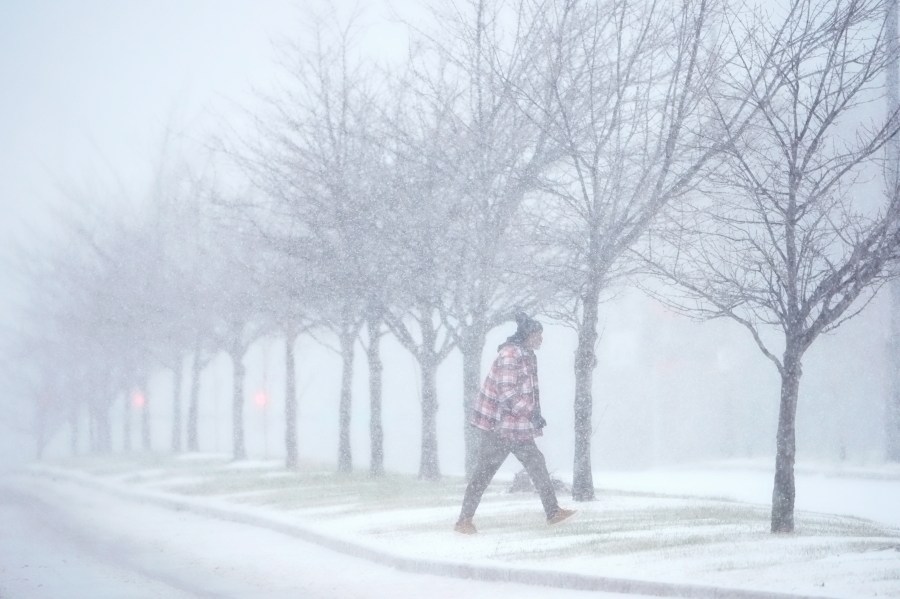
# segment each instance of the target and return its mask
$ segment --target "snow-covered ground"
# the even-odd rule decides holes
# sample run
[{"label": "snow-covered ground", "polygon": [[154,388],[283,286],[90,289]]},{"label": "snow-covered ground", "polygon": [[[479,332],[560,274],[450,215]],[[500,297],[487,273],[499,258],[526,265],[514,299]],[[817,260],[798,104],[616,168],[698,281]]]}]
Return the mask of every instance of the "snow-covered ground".
[{"label": "snow-covered ground", "polygon": [[[488,599],[503,597],[543,599],[549,596],[546,588],[510,583],[492,583],[401,572],[358,558],[338,553],[268,529],[122,499],[79,485],[57,483],[56,494],[43,485],[28,487],[42,495],[39,504],[19,494],[0,493],[0,597],[7,599],[193,599],[367,599],[371,598]],[[552,596],[561,599],[587,599],[586,592],[554,590]],[[625,598],[622,594],[589,595],[601,599]]]},{"label": "snow-covered ground", "polygon": [[[894,464],[869,467],[812,462],[798,465],[795,471],[797,492],[796,506],[798,510],[859,517],[900,528],[900,465]],[[755,461],[732,461],[679,468],[639,471],[600,473],[596,482],[606,488],[652,493],[658,492],[728,499],[747,503],[770,504],[773,483],[772,464]]]},{"label": "snow-covered ground", "polygon": [[[798,467],[797,531],[789,536],[768,533],[768,499],[772,475],[758,464],[734,462],[639,472],[597,472],[598,501],[579,504],[576,519],[554,528],[545,526],[537,497],[529,493],[509,494],[500,480],[489,491],[475,519],[481,533],[471,538],[451,532],[463,489],[460,479],[427,484],[398,474],[376,482],[362,474],[342,477],[317,469],[288,474],[275,463],[230,464],[223,458],[209,456],[189,459],[83,461],[36,469],[14,478],[18,489],[66,512],[86,530],[128,529],[134,546],[146,546],[133,558],[140,562],[148,547],[163,547],[163,555],[189,555],[201,577],[215,563],[245,571],[252,557],[252,574],[236,576],[235,588],[220,596],[253,596],[240,591],[258,585],[259,596],[273,596],[303,587],[311,597],[333,577],[352,568],[351,587],[333,596],[500,596],[570,597],[585,594],[565,587],[641,592],[661,596],[731,596],[726,589],[818,597],[900,597],[900,472],[886,468],[866,469],[813,465]],[[454,595],[431,592],[428,572],[550,584],[531,595],[518,588],[498,589],[495,583],[453,580]],[[316,545],[339,551],[315,551],[314,562],[303,561]],[[297,563],[313,563],[312,570],[298,569]]]}]

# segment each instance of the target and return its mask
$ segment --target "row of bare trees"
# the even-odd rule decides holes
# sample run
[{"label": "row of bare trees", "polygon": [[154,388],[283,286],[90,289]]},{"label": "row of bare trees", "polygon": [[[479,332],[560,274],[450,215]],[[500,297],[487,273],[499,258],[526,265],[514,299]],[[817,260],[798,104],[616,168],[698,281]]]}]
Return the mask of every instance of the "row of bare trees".
[{"label": "row of bare trees", "polygon": [[[900,240],[897,189],[882,178],[884,147],[897,135],[898,119],[879,105],[889,64],[883,0],[796,0],[773,7],[724,0],[632,1],[469,0],[436,8],[432,27],[416,27],[408,64],[385,69],[362,57],[352,25],[313,18],[301,41],[284,49],[284,76],[248,129],[221,139],[214,167],[183,169],[178,161],[164,160],[144,208],[136,214],[119,211],[72,220],[65,244],[47,246],[23,264],[33,290],[18,346],[17,374],[38,404],[39,431],[52,429],[51,416],[87,406],[97,449],[108,450],[110,399],[161,367],[194,381],[186,410],[174,393],[172,451],[197,450],[197,376],[214,355],[225,351],[233,360],[233,458],[245,458],[242,422],[243,357],[253,340],[276,331],[286,338],[286,464],[297,466],[294,338],[305,333],[335,344],[343,359],[338,469],[351,470],[350,423],[354,353],[361,346],[368,357],[372,473],[384,472],[379,341],[390,333],[416,358],[421,376],[421,478],[439,478],[436,369],[454,349],[463,355],[464,404],[477,394],[485,336],[517,307],[542,311],[576,331],[573,496],[577,501],[594,499],[591,452],[598,318],[606,293],[622,284],[641,284],[658,299],[698,318],[731,318],[743,325],[782,376],[771,530],[793,530],[795,422],[802,358],[817,338],[859,312],[894,271]],[[464,426],[468,470],[475,451],[469,429]]]}]

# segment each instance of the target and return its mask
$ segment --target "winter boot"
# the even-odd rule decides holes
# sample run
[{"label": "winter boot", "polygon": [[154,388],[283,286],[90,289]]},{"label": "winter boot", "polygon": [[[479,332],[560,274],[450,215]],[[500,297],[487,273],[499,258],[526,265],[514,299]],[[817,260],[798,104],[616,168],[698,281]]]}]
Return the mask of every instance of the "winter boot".
[{"label": "winter boot", "polygon": [[547,519],[548,525],[552,525],[557,524],[567,519],[575,514],[577,510],[573,510],[558,508],[554,514]]},{"label": "winter boot", "polygon": [[459,533],[469,535],[477,534],[477,530],[473,524],[471,519],[467,519],[458,521],[454,527],[454,530]]}]

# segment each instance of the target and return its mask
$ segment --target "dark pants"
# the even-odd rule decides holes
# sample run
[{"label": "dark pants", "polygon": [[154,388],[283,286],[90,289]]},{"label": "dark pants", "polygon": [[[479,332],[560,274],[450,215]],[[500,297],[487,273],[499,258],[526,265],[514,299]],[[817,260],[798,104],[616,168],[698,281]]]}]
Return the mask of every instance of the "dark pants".
[{"label": "dark pants", "polygon": [[546,465],[545,458],[533,440],[523,441],[514,441],[502,438],[495,433],[479,430],[481,442],[476,466],[466,490],[460,515],[460,520],[472,519],[485,491],[494,476],[511,452],[522,463],[539,493],[544,510],[549,519],[559,508],[555,492]]}]

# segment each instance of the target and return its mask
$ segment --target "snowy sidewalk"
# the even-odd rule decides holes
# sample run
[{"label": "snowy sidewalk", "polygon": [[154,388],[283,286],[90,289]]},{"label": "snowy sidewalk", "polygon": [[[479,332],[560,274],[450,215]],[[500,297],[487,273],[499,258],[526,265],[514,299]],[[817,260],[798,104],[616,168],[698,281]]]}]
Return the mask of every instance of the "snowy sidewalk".
[{"label": "snowy sidewalk", "polygon": [[[320,469],[289,473],[270,463],[230,464],[222,458],[203,457],[187,459],[159,457],[151,461],[119,458],[91,459],[52,466],[38,465],[29,470],[43,480],[54,477],[102,488],[117,495],[276,530],[346,553],[409,572],[531,583],[555,587],[674,597],[779,597],[793,596],[848,598],[900,596],[900,532],[896,528],[857,518],[798,511],[795,535],[771,535],[768,531],[768,505],[627,491],[599,491],[597,502],[576,505],[580,512],[573,521],[553,528],[545,526],[538,499],[530,493],[508,494],[500,483],[490,488],[476,518],[480,535],[466,538],[451,531],[463,489],[462,480],[427,483],[396,474],[376,481],[362,475],[340,476]],[[724,471],[709,470],[707,478],[721,476]]]}]

